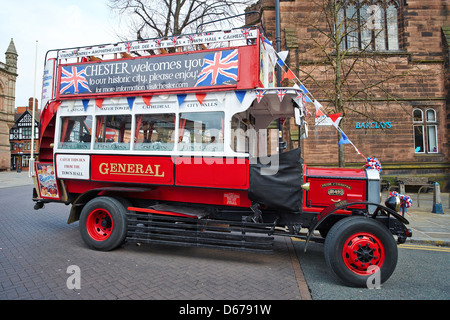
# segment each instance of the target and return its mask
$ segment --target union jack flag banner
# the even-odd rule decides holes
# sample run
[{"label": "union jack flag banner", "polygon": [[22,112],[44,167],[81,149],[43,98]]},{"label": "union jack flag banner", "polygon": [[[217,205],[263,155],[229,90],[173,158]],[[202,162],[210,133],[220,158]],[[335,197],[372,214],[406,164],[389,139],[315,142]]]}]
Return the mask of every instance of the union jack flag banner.
[{"label": "union jack flag banner", "polygon": [[258,103],[259,103],[264,96],[266,92],[266,90],[256,90],[256,95]]},{"label": "union jack flag banner", "polygon": [[283,89],[278,89],[277,92],[277,94],[280,100],[281,103],[283,99],[287,92],[287,90]]},{"label": "union jack flag banner", "polygon": [[130,53],[131,48],[132,44],[132,42],[126,42],[125,46],[126,45],[127,52]]},{"label": "union jack flag banner", "polygon": [[169,39],[172,41],[173,45],[176,45],[178,38],[179,37],[170,37]]},{"label": "union jack flag banner", "polygon": [[200,86],[207,86],[229,84],[235,84],[238,79],[238,50],[237,49],[233,50],[230,50],[212,53],[205,56],[203,66],[201,72],[199,73],[195,87]]},{"label": "union jack flag banner", "polygon": [[84,67],[69,66],[67,67],[62,67],[61,72],[61,77],[60,94],[76,94],[86,92],[91,92],[87,81]]}]

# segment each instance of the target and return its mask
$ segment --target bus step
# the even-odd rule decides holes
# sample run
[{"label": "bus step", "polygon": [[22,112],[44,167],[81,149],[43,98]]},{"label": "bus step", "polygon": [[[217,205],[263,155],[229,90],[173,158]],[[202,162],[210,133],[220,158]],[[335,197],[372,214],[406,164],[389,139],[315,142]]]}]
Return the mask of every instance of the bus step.
[{"label": "bus step", "polygon": [[261,223],[203,219],[185,217],[154,214],[140,214],[127,212],[128,226],[127,241],[137,243],[155,243],[171,245],[226,249],[253,252],[269,253],[273,252],[273,245],[274,239],[271,235],[274,229],[274,224],[266,223]]}]

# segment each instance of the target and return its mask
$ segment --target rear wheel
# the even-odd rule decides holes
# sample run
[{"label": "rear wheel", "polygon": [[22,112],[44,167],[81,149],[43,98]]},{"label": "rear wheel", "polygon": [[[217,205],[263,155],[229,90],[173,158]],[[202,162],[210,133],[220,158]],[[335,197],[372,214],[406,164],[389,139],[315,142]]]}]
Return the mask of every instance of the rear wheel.
[{"label": "rear wheel", "polygon": [[398,255],[396,242],[389,230],[379,222],[373,219],[364,217],[353,217],[345,218],[336,223],[330,230],[326,238],[324,251],[327,264],[340,279],[348,285],[361,287],[367,286],[368,280],[374,276],[375,272],[380,272],[375,276],[379,277],[379,282],[383,283],[391,276],[395,269],[397,263]]},{"label": "rear wheel", "polygon": [[116,199],[109,197],[99,197],[93,199],[87,203],[81,211],[80,220],[80,234],[85,243],[90,247],[97,250],[108,251],[114,249],[124,242],[127,232],[127,227],[126,210],[122,203]]}]

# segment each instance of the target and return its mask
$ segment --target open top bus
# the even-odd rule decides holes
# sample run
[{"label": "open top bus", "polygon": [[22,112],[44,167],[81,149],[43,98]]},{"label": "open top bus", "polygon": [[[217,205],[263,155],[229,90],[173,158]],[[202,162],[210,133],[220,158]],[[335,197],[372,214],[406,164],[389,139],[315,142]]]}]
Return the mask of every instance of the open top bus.
[{"label": "open top bus", "polygon": [[40,128],[39,158],[35,165],[33,201],[37,210],[50,202],[61,202],[71,206],[68,224],[78,221],[82,238],[89,247],[99,250],[112,250],[125,242],[156,243],[264,252],[272,250],[274,236],[296,237],[325,243],[325,258],[330,267],[346,284],[363,286],[374,272],[379,271],[382,283],[392,275],[397,263],[397,241],[402,244],[411,233],[404,225],[409,222],[397,212],[398,198],[392,197],[384,205],[380,205],[380,177],[378,171],[372,169],[314,168],[303,163],[300,148],[287,151],[269,147],[267,128],[274,119],[293,117],[301,132],[306,125],[305,93],[300,88],[275,86],[275,70],[277,54],[257,27],[209,33],[49,51],[46,58]]}]

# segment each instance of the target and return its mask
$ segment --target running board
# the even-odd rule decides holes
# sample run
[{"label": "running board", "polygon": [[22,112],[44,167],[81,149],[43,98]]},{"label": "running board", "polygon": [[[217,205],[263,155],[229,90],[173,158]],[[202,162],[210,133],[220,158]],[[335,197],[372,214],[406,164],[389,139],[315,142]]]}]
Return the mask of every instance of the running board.
[{"label": "running board", "polygon": [[142,243],[154,243],[170,245],[195,247],[228,249],[241,251],[271,253],[273,250],[274,237],[270,236],[274,231],[275,223],[258,223],[243,221],[232,221],[205,219],[200,219],[196,217],[190,217],[178,215],[155,214],[147,211],[145,214],[134,213],[127,212],[128,224],[128,231],[126,240],[129,242]]}]

